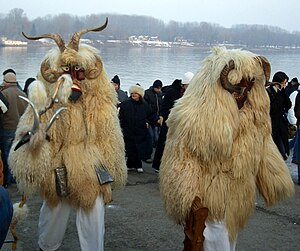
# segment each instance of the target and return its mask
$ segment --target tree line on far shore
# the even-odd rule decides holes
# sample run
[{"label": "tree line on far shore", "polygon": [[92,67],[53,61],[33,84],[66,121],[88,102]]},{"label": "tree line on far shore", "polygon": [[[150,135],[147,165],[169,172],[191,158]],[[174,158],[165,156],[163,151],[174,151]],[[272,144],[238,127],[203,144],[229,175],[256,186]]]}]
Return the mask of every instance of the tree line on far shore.
[{"label": "tree line on far shore", "polygon": [[33,36],[48,33],[59,33],[63,38],[67,39],[75,32],[87,28],[92,28],[100,26],[104,23],[106,16],[109,20],[108,26],[104,31],[97,33],[91,32],[86,34],[85,37],[92,40],[106,40],[111,39],[126,40],[131,36],[157,36],[160,40],[172,42],[178,40],[184,40],[202,45],[227,44],[235,44],[250,47],[300,47],[300,31],[291,33],[279,27],[264,25],[253,25],[241,24],[235,25],[230,28],[226,28],[214,23],[202,22],[183,22],[171,21],[166,23],[161,20],[147,16],[130,15],[108,14],[104,13],[81,16],[66,14],[48,15],[31,20],[29,20],[23,9],[17,8],[10,10],[8,14],[0,13],[0,37],[6,37],[10,39],[25,40],[21,33],[24,32],[28,35]]}]

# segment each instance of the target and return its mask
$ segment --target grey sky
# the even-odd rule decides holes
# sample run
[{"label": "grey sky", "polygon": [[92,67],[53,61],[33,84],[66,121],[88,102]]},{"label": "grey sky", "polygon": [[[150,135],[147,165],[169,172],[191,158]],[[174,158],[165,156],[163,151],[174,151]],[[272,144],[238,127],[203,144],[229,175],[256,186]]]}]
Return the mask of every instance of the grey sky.
[{"label": "grey sky", "polygon": [[190,21],[215,23],[228,28],[235,24],[263,24],[277,26],[290,31],[300,31],[300,0],[209,0],[112,0],[103,1],[99,0],[85,0],[81,1],[73,0],[52,0],[48,1],[40,0],[0,0],[1,4],[0,13],[7,13],[14,8],[22,8],[30,20],[40,16],[42,17],[48,14],[55,15],[55,14],[66,13],[79,16],[83,16],[91,14],[108,13],[152,16],[167,22],[171,20],[185,22]]}]

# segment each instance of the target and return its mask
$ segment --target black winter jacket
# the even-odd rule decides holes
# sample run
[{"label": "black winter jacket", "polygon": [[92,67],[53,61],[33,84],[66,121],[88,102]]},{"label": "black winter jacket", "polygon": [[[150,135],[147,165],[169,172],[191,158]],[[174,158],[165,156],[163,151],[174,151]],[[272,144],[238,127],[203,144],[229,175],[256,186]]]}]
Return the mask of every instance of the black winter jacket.
[{"label": "black winter jacket", "polygon": [[162,104],[163,94],[162,92],[157,93],[155,92],[153,87],[151,87],[145,91],[145,93],[144,98],[146,102],[150,105],[151,109],[155,111],[158,114],[160,114]]},{"label": "black winter jacket", "polygon": [[171,108],[173,108],[175,101],[181,97],[182,95],[182,87],[181,80],[176,79],[172,84],[167,90],[163,98],[161,112],[160,114],[163,118],[164,123],[167,119],[169,115]]},{"label": "black winter jacket", "polygon": [[159,117],[150,107],[144,100],[136,101],[130,98],[130,99],[123,101],[120,105],[119,115],[120,123],[123,133],[125,144],[129,141],[134,142],[138,144],[142,143],[145,139],[147,135],[147,123],[156,123]]},{"label": "black winter jacket", "polygon": [[[288,111],[291,107],[291,102],[284,89],[281,90],[277,92],[271,87],[268,87],[267,90],[270,100],[270,112],[272,128],[272,136],[275,143],[278,144],[278,140],[279,136],[281,138],[284,145],[285,151],[288,155],[289,151],[289,148],[287,130],[288,123],[286,117],[286,115]],[[280,148],[279,145],[278,148]]]}]

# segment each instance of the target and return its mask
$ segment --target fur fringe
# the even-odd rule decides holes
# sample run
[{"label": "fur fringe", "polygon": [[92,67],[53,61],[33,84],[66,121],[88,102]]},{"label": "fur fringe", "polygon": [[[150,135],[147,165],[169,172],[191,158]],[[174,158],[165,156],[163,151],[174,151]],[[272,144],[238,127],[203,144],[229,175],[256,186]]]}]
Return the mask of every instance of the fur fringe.
[{"label": "fur fringe", "polygon": [[[77,102],[66,102],[66,94],[70,85],[68,80],[59,94],[58,100],[41,118],[41,123],[48,123],[55,111],[62,106],[67,108],[55,122],[49,131],[50,142],[46,141],[37,151],[33,151],[27,143],[16,151],[10,150],[10,164],[13,172],[17,179],[20,188],[26,195],[39,192],[53,207],[62,200],[56,193],[54,169],[63,165],[67,167],[69,195],[66,199],[74,206],[89,210],[93,207],[97,196],[102,195],[106,204],[112,200],[112,186],[117,187],[125,186],[127,179],[127,172],[123,137],[117,114],[117,95],[107,76],[96,50],[89,46],[80,46],[79,52],[76,56],[73,50],[68,49],[60,56],[59,50],[55,49],[50,51],[46,58],[52,70],[59,70],[62,60],[64,64],[75,63],[80,63],[85,70],[86,76],[90,76],[81,82],[82,95]],[[31,110],[28,108],[20,120],[13,145],[19,141],[24,133],[30,129],[33,122],[33,115]],[[99,164],[103,165],[116,181],[111,184],[101,186],[98,181],[95,168]],[[48,99],[53,95],[55,84],[49,84],[38,73],[38,78],[43,81]]]},{"label": "fur fringe", "polygon": [[[208,220],[225,221],[231,241],[236,239],[237,234],[244,226],[255,208],[256,186],[265,199],[267,204],[271,205],[292,195],[294,191],[294,186],[287,168],[271,138],[271,126],[269,112],[269,99],[264,86],[265,78],[261,64],[256,55],[246,51],[236,50],[227,50],[223,48],[214,48],[212,53],[204,60],[201,68],[194,77],[182,98],[177,101],[171,111],[167,124],[169,128],[164,152],[161,163],[160,178],[160,189],[167,213],[176,223],[184,223],[190,211],[192,203],[196,196],[200,198],[204,206],[209,209]],[[231,59],[234,60],[236,69],[231,71],[228,77],[230,82],[234,84],[240,82],[242,78],[256,79],[243,107],[239,110],[233,96],[220,85],[220,73],[224,67]]]}]

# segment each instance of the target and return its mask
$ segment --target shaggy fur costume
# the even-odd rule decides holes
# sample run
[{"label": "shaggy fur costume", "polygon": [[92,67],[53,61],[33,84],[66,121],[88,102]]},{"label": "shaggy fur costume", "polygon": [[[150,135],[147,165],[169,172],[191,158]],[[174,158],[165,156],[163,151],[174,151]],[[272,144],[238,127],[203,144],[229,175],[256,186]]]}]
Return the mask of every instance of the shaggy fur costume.
[{"label": "shaggy fur costume", "polygon": [[[255,207],[256,193],[256,188],[265,200],[267,206],[271,206],[275,203],[290,196],[294,193],[294,185],[287,167],[271,137],[271,126],[269,112],[270,107],[269,100],[265,87],[266,79],[261,61],[257,56],[250,52],[238,50],[229,50],[217,47],[203,62],[202,66],[191,82],[184,95],[174,106],[167,121],[169,129],[160,172],[160,190],[168,215],[178,223],[184,223],[190,211],[192,203],[196,196],[200,198],[203,205],[209,209],[208,220],[224,221],[227,227],[231,241],[235,240],[238,233],[244,226]],[[254,84],[243,107],[239,110],[234,96],[223,88],[220,82],[220,73],[230,60],[234,61],[235,69],[231,70],[227,79],[233,84],[239,83],[243,79],[255,79]]]},{"label": "shaggy fur costume", "polygon": [[[82,96],[75,102],[67,100],[71,92],[72,79],[68,76],[60,89],[57,102],[45,114],[41,115],[41,122],[47,124],[58,107],[68,108],[60,114],[58,119],[47,133],[50,137],[50,141],[45,140],[44,135],[40,147],[35,147],[29,143],[14,151],[16,144],[32,126],[33,120],[33,112],[29,106],[20,120],[13,145],[10,154],[10,165],[19,185],[20,190],[29,195],[37,191],[54,207],[62,198],[57,195],[54,169],[65,165],[67,169],[69,194],[66,199],[73,205],[88,210],[92,208],[98,195],[102,195],[106,204],[111,201],[112,186],[120,186],[125,184],[127,179],[127,173],[123,138],[117,114],[117,98],[116,93],[108,78],[96,49],[86,45],[80,45],[78,51],[67,47],[62,53],[59,49],[52,49],[46,56],[43,62],[47,64],[48,73],[62,72],[62,65],[77,65],[84,70],[85,79],[81,81]],[[30,99],[40,110],[48,104],[57,84],[48,82],[38,73],[38,81],[31,84],[29,92]],[[114,183],[100,185],[95,170],[95,165],[104,165],[114,179]]]}]

